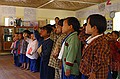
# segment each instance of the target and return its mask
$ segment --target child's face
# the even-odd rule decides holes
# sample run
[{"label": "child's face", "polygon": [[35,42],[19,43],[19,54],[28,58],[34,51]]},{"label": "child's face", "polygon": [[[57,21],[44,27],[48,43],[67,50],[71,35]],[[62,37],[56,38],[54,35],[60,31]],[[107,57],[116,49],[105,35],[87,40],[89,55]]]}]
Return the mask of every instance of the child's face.
[{"label": "child's face", "polygon": [[90,20],[89,18],[87,24],[85,31],[86,34],[92,34],[93,30],[92,31],[93,27],[91,29]]},{"label": "child's face", "polygon": [[112,34],[107,34],[107,38],[108,36],[111,40],[112,38]]},{"label": "child's face", "polygon": [[34,34],[31,34],[31,39],[34,40],[35,38]]},{"label": "child's face", "polygon": [[62,26],[58,25],[57,25],[56,29],[56,33],[59,34],[62,32]]},{"label": "child's face", "polygon": [[55,24],[58,24],[59,19],[56,18],[55,20]]},{"label": "child's face", "polygon": [[41,37],[45,38],[43,37],[48,37],[49,33],[48,35],[47,30],[43,29],[42,29],[40,33],[41,35]]},{"label": "child's face", "polygon": [[23,37],[28,37],[28,34],[27,33],[23,33]]},{"label": "child's face", "polygon": [[16,41],[16,37],[13,37],[13,41]]},{"label": "child's face", "polygon": [[22,36],[24,35],[20,34],[18,35],[19,39],[22,39]]},{"label": "child's face", "polygon": [[18,34],[15,34],[14,36],[15,40],[18,40],[19,39]]},{"label": "child's face", "polygon": [[117,40],[118,36],[114,33],[112,33],[112,38],[116,40]]},{"label": "child's face", "polygon": [[62,33],[68,33],[71,29],[72,26],[69,26],[67,20],[64,20],[62,29]]},{"label": "child's face", "polygon": [[18,37],[18,34],[14,34],[14,37]]}]

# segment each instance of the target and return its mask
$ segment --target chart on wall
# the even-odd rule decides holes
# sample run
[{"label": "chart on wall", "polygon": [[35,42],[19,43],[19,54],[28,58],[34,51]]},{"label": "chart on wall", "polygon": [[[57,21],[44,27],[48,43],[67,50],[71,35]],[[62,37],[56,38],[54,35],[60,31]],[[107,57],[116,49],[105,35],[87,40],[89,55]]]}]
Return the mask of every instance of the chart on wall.
[{"label": "chart on wall", "polygon": [[2,12],[2,16],[15,16],[16,14],[16,8],[14,7],[8,6],[10,7],[6,6],[1,6]]},{"label": "chart on wall", "polygon": [[24,11],[24,21],[36,21],[36,10],[32,8],[25,8]]},{"label": "chart on wall", "polygon": [[107,30],[113,30],[113,20],[107,20]]}]

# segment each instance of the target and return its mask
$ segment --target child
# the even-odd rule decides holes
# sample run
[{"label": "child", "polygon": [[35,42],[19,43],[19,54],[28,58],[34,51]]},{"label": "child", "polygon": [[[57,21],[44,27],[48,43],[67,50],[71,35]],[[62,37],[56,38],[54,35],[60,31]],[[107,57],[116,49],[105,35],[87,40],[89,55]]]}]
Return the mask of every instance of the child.
[{"label": "child", "polygon": [[17,38],[13,37],[13,41],[10,48],[11,50],[11,54],[13,54],[14,50],[13,52],[14,46],[14,42],[15,44],[16,39]]},{"label": "child", "polygon": [[110,66],[111,66],[110,70],[112,71],[112,78],[115,79],[117,78],[118,72],[119,70],[120,72],[120,53],[119,55],[120,44],[117,40],[119,36],[119,32],[117,31],[112,31],[111,35],[109,40],[108,40],[110,48],[110,53],[112,58],[111,59],[112,61]]},{"label": "child", "polygon": [[[36,26],[35,25],[33,29],[35,30],[33,32],[36,40],[37,40],[38,44],[38,48],[41,46],[43,39],[44,41],[43,37],[40,36],[41,32],[40,30],[40,34],[37,29],[39,28]],[[40,68],[40,58],[41,60],[40,56],[38,56],[37,63],[38,71]],[[38,51],[40,49],[37,49],[37,53]]]},{"label": "child", "polygon": [[28,45],[26,55],[29,59],[30,57],[30,63],[29,62],[27,66],[28,66],[27,68],[29,68],[29,65],[30,65],[30,71],[33,72],[37,72],[38,71],[37,64],[38,53],[36,51],[38,47],[38,43],[36,39],[35,38],[34,34],[32,32],[31,35],[31,41]]},{"label": "child", "polygon": [[47,25],[41,28],[41,37],[45,38],[44,39],[44,40],[41,45],[40,47],[42,47],[41,54],[40,68],[40,79],[54,79],[54,74],[53,76],[54,70],[52,70],[52,68],[48,66],[50,56],[53,44],[53,41],[49,38],[50,36],[50,32],[51,34],[52,28],[48,25]]},{"label": "child", "polygon": [[50,57],[49,64],[47,64],[51,67],[55,68],[55,79],[60,79],[60,78],[61,74],[60,76],[61,72],[60,73],[58,72],[62,69],[59,68],[59,62],[58,58],[57,58],[61,48],[61,44],[63,40],[66,35],[67,34],[62,34],[63,21],[65,20],[61,19],[60,21],[59,19],[58,25],[56,27],[56,33],[58,38],[57,39],[54,43],[54,45],[52,49],[52,51]]},{"label": "child", "polygon": [[85,31],[86,34],[91,34],[91,36],[90,36],[86,39],[86,43],[83,49],[82,56],[82,58],[80,62],[80,71],[82,74],[82,79],[107,79],[108,75],[108,70],[109,72],[108,66],[110,63],[110,51],[109,47],[108,42],[105,35],[104,36],[104,31],[105,33],[107,25],[106,18],[104,16],[97,14],[92,14],[94,15],[90,15],[87,19],[87,25]]},{"label": "child", "polygon": [[[80,26],[80,24],[78,20],[74,17],[69,17],[65,19],[63,23],[62,32],[63,33],[67,35],[64,39],[62,45],[61,52],[60,50],[59,57],[57,58],[61,59],[62,57],[62,65],[63,63],[62,68],[62,79],[79,79],[79,64],[81,55],[80,48],[80,42],[78,38],[78,34]],[[61,55],[62,54],[64,55]]]},{"label": "child", "polygon": [[30,32],[29,30],[25,30],[24,29],[23,34],[24,39],[22,41],[22,45],[20,49],[20,61],[22,64],[21,68],[25,69],[26,67],[26,63],[30,61],[29,60],[26,56],[26,54],[28,42],[26,41],[29,36]]},{"label": "child", "polygon": [[20,66],[18,54],[19,50],[18,52],[19,43],[19,39],[18,34],[20,33],[15,33],[15,37],[13,38],[15,42],[14,41],[13,50],[14,62],[15,66],[19,67]]}]

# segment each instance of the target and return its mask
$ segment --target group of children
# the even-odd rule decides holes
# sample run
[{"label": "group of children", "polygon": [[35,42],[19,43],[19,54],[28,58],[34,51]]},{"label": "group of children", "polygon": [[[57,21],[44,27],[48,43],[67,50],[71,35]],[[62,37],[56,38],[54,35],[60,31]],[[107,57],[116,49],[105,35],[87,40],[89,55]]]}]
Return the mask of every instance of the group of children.
[{"label": "group of children", "polygon": [[37,63],[38,55],[36,51],[38,47],[38,43],[36,39],[35,38],[34,34],[27,30],[24,30],[23,33],[15,33],[14,37],[13,38],[13,42],[11,46],[12,51],[10,52],[12,53],[14,58],[14,62],[15,66],[20,67],[22,69],[24,69],[29,70],[29,68],[31,72],[37,72],[39,70],[37,66]]},{"label": "group of children", "polygon": [[[20,33],[16,33],[13,39],[15,41],[14,42],[11,48],[12,48],[12,52],[14,57],[14,61],[15,65],[22,68],[23,69],[30,69],[30,71],[35,72],[40,70],[40,79],[107,79],[110,71],[109,69],[110,67],[109,66],[111,62],[111,56],[109,43],[108,36],[103,33],[105,32],[107,25],[106,20],[104,16],[97,14],[93,14],[88,17],[86,26],[84,29],[80,29],[80,24],[77,18],[73,17],[68,17],[64,19],[59,20],[59,18],[55,18],[58,20],[54,27],[53,26],[49,24],[40,28],[36,27],[34,27],[34,29],[33,33],[31,33],[27,30],[23,31],[23,35]],[[81,47],[81,41],[84,45],[84,47]],[[39,33],[37,29],[41,29]],[[40,59],[39,60],[39,61],[36,60]]]}]

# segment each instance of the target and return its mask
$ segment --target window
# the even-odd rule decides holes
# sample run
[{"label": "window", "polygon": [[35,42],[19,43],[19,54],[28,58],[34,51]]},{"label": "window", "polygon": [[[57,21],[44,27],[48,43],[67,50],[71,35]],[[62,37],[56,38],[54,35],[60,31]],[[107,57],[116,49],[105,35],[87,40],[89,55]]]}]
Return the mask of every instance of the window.
[{"label": "window", "polygon": [[55,20],[50,20],[50,24],[53,25],[55,24]]},{"label": "window", "polygon": [[9,26],[9,18],[5,18],[5,26]]},{"label": "window", "polygon": [[113,30],[120,31],[120,12],[116,12],[115,15],[115,17],[113,19]]},{"label": "window", "polygon": [[84,20],[84,24],[87,23],[87,20]]}]

